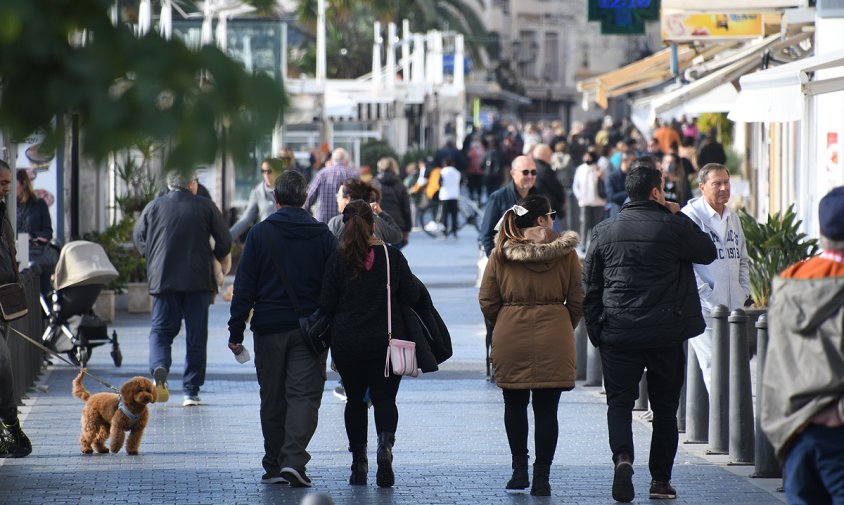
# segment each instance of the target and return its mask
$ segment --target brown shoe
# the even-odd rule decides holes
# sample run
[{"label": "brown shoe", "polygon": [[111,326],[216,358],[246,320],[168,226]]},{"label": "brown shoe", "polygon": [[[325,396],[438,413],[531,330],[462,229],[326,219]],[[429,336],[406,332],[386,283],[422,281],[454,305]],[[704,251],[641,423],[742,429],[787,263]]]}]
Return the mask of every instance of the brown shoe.
[{"label": "brown shoe", "polygon": [[634,489],[632,481],[632,477],[634,473],[632,465],[631,458],[626,454],[622,454],[618,456],[615,466],[613,483],[612,488],[612,497],[618,502],[627,503],[632,501],[634,497]]},{"label": "brown shoe", "polygon": [[676,490],[671,486],[669,482],[664,482],[653,480],[650,486],[650,499],[676,499]]}]

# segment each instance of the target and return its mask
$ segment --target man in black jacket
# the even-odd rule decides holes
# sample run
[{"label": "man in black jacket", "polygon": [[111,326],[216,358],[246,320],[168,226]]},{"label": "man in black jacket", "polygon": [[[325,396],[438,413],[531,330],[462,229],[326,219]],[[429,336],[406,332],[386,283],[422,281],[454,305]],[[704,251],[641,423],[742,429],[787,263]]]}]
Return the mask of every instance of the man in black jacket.
[{"label": "man in black jacket", "polygon": [[[168,177],[169,192],[155,199],[144,208],[134,228],[133,237],[136,248],[147,260],[149,291],[153,298],[153,308],[149,341],[149,366],[156,383],[159,402],[166,402],[169,398],[167,377],[172,362],[171,347],[184,319],[187,349],[183,379],[184,406],[200,405],[199,391],[204,382],[207,356],[208,310],[216,289],[212,261],[212,257],[221,262],[230,251],[232,238],[220,211],[210,199],[196,196],[198,181],[195,175],[172,172]],[[213,251],[208,241],[211,237],[214,241]]]},{"label": "man in black jacket", "polygon": [[[288,482],[295,487],[312,487],[304,468],[311,458],[306,449],[316,429],[325,378],[326,353],[316,356],[305,346],[297,315],[278,268],[284,269],[304,313],[311,314],[317,307],[326,263],[329,257],[337,248],[337,240],[325,224],[316,220],[302,207],[307,195],[307,185],[303,176],[296,171],[285,171],[275,179],[274,195],[277,211],[252,228],[247,236],[234,285],[230,313],[228,346],[236,356],[243,352],[244,328],[252,310],[251,327],[254,339],[255,359],[261,399],[260,414],[265,452],[262,462],[265,472],[261,480],[267,484]],[[278,255],[279,267],[273,259],[273,253]]]},{"label": "man in black jacket", "polygon": [[564,188],[558,180],[551,166],[552,151],[549,146],[542,144],[537,144],[533,149],[532,154],[537,170],[537,176],[535,186],[536,190],[547,197],[551,204],[551,209],[557,212],[554,222],[554,229],[559,232],[561,220],[565,218],[566,208],[566,194]]},{"label": "man in black jacket", "polygon": [[493,249],[496,232],[495,227],[503,214],[520,200],[529,194],[538,194],[534,187],[537,176],[536,164],[530,156],[520,156],[514,159],[510,172],[512,179],[510,183],[491,194],[485,208],[479,239],[487,257]]},{"label": "man in black jacket", "polygon": [[584,264],[584,316],[590,341],[600,349],[607,400],[609,441],[615,467],[612,495],[618,502],[631,502],[635,496],[632,482],[633,462],[632,411],[643,372],[647,368],[648,395],[654,416],[649,465],[652,478],[650,493],[651,499],[672,499],[677,495],[670,482],[678,441],[676,417],[685,370],[684,341],[701,333],[705,328],[692,263],[708,264],[716,259],[716,249],[710,238],[680,211],[679,205],[665,201],[662,174],[649,161],[637,160],[632,167],[624,184],[630,198],[617,216],[596,225]]}]

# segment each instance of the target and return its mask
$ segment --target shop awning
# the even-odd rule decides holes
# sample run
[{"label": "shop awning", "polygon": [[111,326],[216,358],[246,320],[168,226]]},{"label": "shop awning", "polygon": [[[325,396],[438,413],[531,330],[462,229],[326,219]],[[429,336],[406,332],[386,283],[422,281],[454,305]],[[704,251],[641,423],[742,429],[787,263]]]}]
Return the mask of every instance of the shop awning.
[{"label": "shop awning", "polygon": [[[584,101],[594,101],[603,108],[608,108],[608,99],[659,85],[672,77],[671,66],[671,48],[666,48],[647,57],[616,70],[594,77],[578,81],[577,89],[584,94]],[[678,64],[681,71],[699,57],[706,59],[736,45],[732,42],[705,47],[700,47],[685,45],[678,47]]]},{"label": "shop awning", "polygon": [[771,69],[744,76],[740,80],[740,92],[735,106],[730,112],[728,118],[734,121],[755,122],[783,122],[800,120],[803,116],[803,97],[844,90],[844,50],[810,57]]},{"label": "shop awning", "polygon": [[724,110],[724,100],[729,99],[730,91],[733,102],[736,98],[737,94],[731,84],[742,76],[756,70],[762,64],[762,54],[767,51],[776,52],[783,48],[795,46],[811,34],[802,34],[781,40],[780,35],[772,35],[758,42],[751,43],[725,58],[720,62],[716,61],[708,62],[704,65],[716,69],[687,85],[662,95],[651,102],[651,110],[650,122],[654,121],[657,117],[669,113],[672,109],[681,108],[692,100],[698,99],[697,107],[706,108],[706,95],[720,88],[719,92],[710,97],[713,104],[712,110],[703,110],[699,112],[724,112],[730,110],[732,104],[725,104],[728,108]]}]

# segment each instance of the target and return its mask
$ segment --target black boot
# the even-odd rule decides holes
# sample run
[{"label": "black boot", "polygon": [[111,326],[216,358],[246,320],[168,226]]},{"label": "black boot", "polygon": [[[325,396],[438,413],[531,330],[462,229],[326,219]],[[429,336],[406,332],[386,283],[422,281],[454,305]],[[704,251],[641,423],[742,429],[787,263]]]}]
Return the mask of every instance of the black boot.
[{"label": "black boot", "polygon": [[394,475],[392,467],[392,459],[393,461],[392,449],[395,441],[395,437],[393,433],[382,432],[378,434],[377,463],[378,467],[376,477],[376,482],[379,487],[392,487],[394,484]]},{"label": "black boot", "polygon": [[551,496],[551,489],[549,480],[550,472],[550,464],[535,463],[533,466],[533,484],[531,488],[530,494],[534,496]]},{"label": "black boot", "polygon": [[528,488],[530,485],[528,470],[528,455],[522,456],[512,456],[512,467],[513,471],[511,479],[506,483],[506,489],[513,490],[520,490]]},{"label": "black boot", "polygon": [[366,485],[367,483],[368,464],[367,451],[367,446],[365,444],[361,445],[350,446],[349,451],[352,452],[353,458],[351,469],[351,474],[349,480],[349,485]]}]

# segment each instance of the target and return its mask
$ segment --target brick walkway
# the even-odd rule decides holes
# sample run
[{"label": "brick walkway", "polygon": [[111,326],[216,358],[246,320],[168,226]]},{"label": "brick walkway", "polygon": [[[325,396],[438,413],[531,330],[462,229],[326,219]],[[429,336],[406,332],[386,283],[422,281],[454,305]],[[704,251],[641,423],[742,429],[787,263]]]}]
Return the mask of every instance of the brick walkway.
[{"label": "brick walkway", "polygon": [[[552,498],[535,498],[523,493],[509,494],[502,489],[509,476],[509,453],[503,426],[503,405],[499,389],[483,380],[483,331],[474,283],[476,257],[473,238],[464,232],[459,241],[436,241],[415,233],[406,252],[412,269],[430,286],[434,300],[453,334],[455,356],[437,373],[403,381],[398,398],[400,417],[395,453],[396,487],[383,491],[374,484],[374,442],[370,447],[370,485],[361,488],[347,485],[350,460],[343,424],[343,404],[331,395],[337,375],[329,374],[308,469],[318,491],[329,493],[338,504],[524,504],[529,503],[614,504],[610,496],[611,466],[606,433],[605,404],[598,388],[579,387],[563,395],[559,411],[560,437],[551,476]],[[22,409],[24,427],[34,444],[32,456],[17,460],[0,460],[0,503],[5,504],[172,504],[297,504],[308,491],[260,484],[262,447],[258,410],[259,401],[253,363],[238,365],[226,348],[228,303],[219,302],[211,307],[208,374],[200,408],[181,408],[177,389],[169,403],[154,405],[139,457],[124,454],[81,456],[78,449],[79,418],[83,403],[70,396],[70,382],[77,372],[61,362],[49,367]],[[702,446],[681,446],[672,480],[679,494],[676,504],[734,503],[739,504],[769,504],[783,501],[782,494],[772,493],[776,480],[745,478],[751,467],[726,468],[725,461],[703,455]],[[146,375],[148,316],[121,314],[111,327],[119,332],[124,354],[124,367],[115,368],[105,347],[94,349],[90,370],[116,385],[134,375]],[[634,480],[638,503],[647,503],[649,424],[634,421],[634,433],[638,452]],[[171,384],[179,386],[185,339],[176,339]],[[96,382],[86,378],[86,387],[93,392],[102,390]],[[370,418],[370,442],[375,440],[374,423]]]}]

